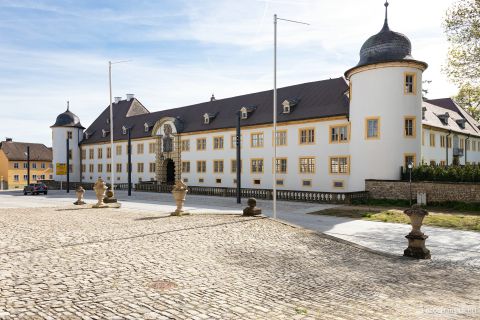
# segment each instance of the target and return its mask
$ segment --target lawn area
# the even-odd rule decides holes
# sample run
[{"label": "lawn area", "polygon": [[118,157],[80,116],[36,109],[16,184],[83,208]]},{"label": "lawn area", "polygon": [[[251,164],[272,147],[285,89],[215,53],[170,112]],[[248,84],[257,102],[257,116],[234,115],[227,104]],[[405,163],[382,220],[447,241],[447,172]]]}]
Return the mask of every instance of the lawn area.
[{"label": "lawn area", "polygon": [[[345,207],[338,207],[315,212],[311,214],[336,216],[373,221],[410,224],[409,218],[404,214],[402,210],[394,209],[387,210],[385,209],[357,208]],[[476,231],[480,232],[480,215],[474,214],[443,213],[429,212],[429,215],[424,218],[424,225],[425,225],[464,230]]]}]

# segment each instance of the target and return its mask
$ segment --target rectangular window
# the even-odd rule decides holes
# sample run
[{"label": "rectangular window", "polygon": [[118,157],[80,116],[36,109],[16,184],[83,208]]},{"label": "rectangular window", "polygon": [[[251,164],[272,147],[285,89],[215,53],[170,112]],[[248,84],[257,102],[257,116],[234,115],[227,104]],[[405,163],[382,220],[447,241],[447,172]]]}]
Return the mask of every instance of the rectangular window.
[{"label": "rectangular window", "polygon": [[117,173],[121,173],[122,171],[122,165],[121,163],[117,163],[116,166],[116,171]]},{"label": "rectangular window", "polygon": [[197,139],[197,150],[199,151],[206,150],[206,138],[201,138]]},{"label": "rectangular window", "polygon": [[251,173],[263,173],[263,159],[251,159]]},{"label": "rectangular window", "polygon": [[103,164],[98,164],[97,167],[97,171],[100,173],[102,173],[103,169]]},{"label": "rectangular window", "polygon": [[182,173],[189,173],[190,171],[190,161],[182,161],[182,166],[181,170],[182,168]]},{"label": "rectangular window", "polygon": [[41,169],[45,169],[46,168],[46,164],[45,163],[41,163]]},{"label": "rectangular window", "polygon": [[24,162],[23,164],[23,168],[26,169],[28,169],[28,162]]},{"label": "rectangular window", "polygon": [[336,188],[344,188],[344,181],[342,180],[334,180],[333,183],[333,187]]},{"label": "rectangular window", "polygon": [[476,147],[477,143],[474,141],[473,140],[471,145],[472,147],[472,151],[476,151]]},{"label": "rectangular window", "polygon": [[149,145],[149,152],[150,154],[154,154],[156,151],[156,143],[154,142],[150,142]]},{"label": "rectangular window", "polygon": [[205,173],[206,171],[206,161],[197,161],[197,172],[200,173]]},{"label": "rectangular window", "polygon": [[450,148],[452,147],[452,138],[450,135],[447,139],[447,147]]},{"label": "rectangular window", "polygon": [[261,184],[261,180],[259,179],[254,179],[253,182],[254,185],[260,185]]},{"label": "rectangular window", "polygon": [[[235,160],[231,160],[231,173],[236,173],[237,171],[237,161]],[[240,161],[240,165],[241,171],[242,173],[242,161]]]},{"label": "rectangular window", "polygon": [[23,175],[23,180],[27,181],[28,179],[28,175]]},{"label": "rectangular window", "polygon": [[415,94],[416,78],[416,74],[414,73],[405,73],[404,92],[406,94]]},{"label": "rectangular window", "polygon": [[337,126],[330,126],[330,143],[340,143],[347,142],[348,140],[348,126],[346,125],[341,125]]},{"label": "rectangular window", "polygon": [[72,131],[67,131],[67,139],[72,139],[73,135]]},{"label": "rectangular window", "polygon": [[182,140],[181,143],[181,151],[189,151],[190,149],[190,140]]},{"label": "rectangular window", "polygon": [[404,122],[404,136],[407,137],[415,137],[416,135],[416,121],[415,117],[405,117]]},{"label": "rectangular window", "polygon": [[371,118],[367,118],[365,121],[365,138],[368,139],[378,139],[380,136],[380,119],[377,117],[373,117]]},{"label": "rectangular window", "polygon": [[264,145],[264,134],[262,133],[252,133],[251,136],[251,146],[252,148],[256,148],[263,147]]},{"label": "rectangular window", "polygon": [[440,146],[441,148],[445,148],[445,145],[446,137],[442,135],[440,137]]},{"label": "rectangular window", "polygon": [[[35,163],[32,163],[32,167],[33,169],[37,169],[37,163],[33,162]],[[71,149],[70,151],[70,156],[71,154]],[[70,158],[71,160],[71,157]]]},{"label": "rectangular window", "polygon": [[307,187],[311,187],[312,185],[312,181],[310,180],[302,180],[302,186]]},{"label": "rectangular window", "polygon": [[315,173],[315,158],[313,157],[302,157],[300,158],[299,159],[299,172],[302,173]]},{"label": "rectangular window", "polygon": [[13,163],[13,167],[14,169],[18,169],[19,168],[19,164],[20,163],[17,162]]},{"label": "rectangular window", "polygon": [[81,169],[82,173],[86,172],[86,164],[82,164],[81,167]]},{"label": "rectangular window", "polygon": [[404,167],[407,168],[408,168],[408,164],[411,163],[412,163],[414,167],[416,164],[416,155],[414,154],[405,154],[404,159]]},{"label": "rectangular window", "polygon": [[275,164],[276,173],[280,173],[283,174],[287,173],[287,158],[276,158],[276,166]]},{"label": "rectangular window", "polygon": [[224,171],[224,161],[222,160],[214,160],[213,165],[213,169],[214,173],[223,173]]},{"label": "rectangular window", "polygon": [[434,133],[430,133],[430,147],[435,147],[435,135]]},{"label": "rectangular window", "polygon": [[144,171],[144,163],[137,163],[137,172],[139,173],[143,173]]},{"label": "rectangular window", "polygon": [[19,175],[15,175],[13,176],[14,180],[14,181],[18,182],[19,180]]},{"label": "rectangular window", "polygon": [[279,146],[286,146],[287,144],[287,132],[286,130],[276,131],[276,145]]},{"label": "rectangular window", "polygon": [[282,179],[277,179],[276,181],[276,185],[279,186],[283,186],[284,184],[284,180]]},{"label": "rectangular window", "polygon": [[89,167],[89,172],[92,173],[94,172],[94,164],[90,164]]},{"label": "rectangular window", "polygon": [[436,164],[435,160],[431,160],[430,162],[430,166],[435,166]]},{"label": "rectangular window", "polygon": [[149,164],[149,172],[151,173],[155,173],[156,169],[156,163],[152,162],[150,163]]},{"label": "rectangular window", "polygon": [[97,151],[98,159],[102,159],[103,157],[103,150],[102,148],[98,148]]},{"label": "rectangular window", "polygon": [[87,150],[83,149],[81,151],[81,159],[84,160],[86,159],[86,151]]},{"label": "rectangular window", "polygon": [[[231,148],[234,149],[236,148],[236,144],[237,138],[236,140],[236,135],[231,135]],[[241,135],[240,137],[240,146],[241,148],[242,140]]]},{"label": "rectangular window", "polygon": [[199,183],[204,183],[204,178],[200,178],[198,179]]},{"label": "rectangular window", "polygon": [[[71,161],[73,159],[72,150],[71,149],[69,150],[68,151],[68,156]],[[36,168],[36,165],[35,166]]]},{"label": "rectangular window", "polygon": [[445,160],[441,160],[440,162],[440,166],[445,166],[446,164]]},{"label": "rectangular window", "polygon": [[217,184],[221,184],[222,180],[219,178],[217,178],[216,181]]},{"label": "rectangular window", "polygon": [[460,144],[459,148],[461,149],[465,149],[464,148],[465,143],[463,138],[460,138],[459,140]]},{"label": "rectangular window", "polygon": [[299,129],[299,144],[314,144],[315,142],[315,129],[313,128],[307,128],[305,129]]},{"label": "rectangular window", "polygon": [[144,152],[144,144],[142,143],[140,144],[138,144],[137,147],[137,154],[143,154]]},{"label": "rectangular window", "polygon": [[110,159],[111,157],[111,153],[112,155],[111,151],[111,147],[107,147],[106,151],[107,150],[106,154],[107,152],[107,159]]},{"label": "rectangular window", "polygon": [[37,181],[37,175],[35,174],[32,175],[32,180]]},{"label": "rectangular window", "polygon": [[336,157],[330,157],[330,173],[333,174],[349,174],[350,170],[349,157],[345,156],[340,156]]},{"label": "rectangular window", "polygon": [[112,171],[112,167],[110,163],[108,163],[107,166],[107,170],[105,170],[109,173],[113,172]]},{"label": "rectangular window", "polygon": [[213,140],[213,149],[219,150],[217,149],[223,149],[224,145],[224,137],[214,137]]},{"label": "rectangular window", "polygon": [[95,149],[91,148],[89,150],[89,159],[92,159],[90,160],[94,159],[94,150]]},{"label": "rectangular window", "polygon": [[116,154],[117,156],[122,154],[122,147],[121,145],[117,145],[116,148]]}]

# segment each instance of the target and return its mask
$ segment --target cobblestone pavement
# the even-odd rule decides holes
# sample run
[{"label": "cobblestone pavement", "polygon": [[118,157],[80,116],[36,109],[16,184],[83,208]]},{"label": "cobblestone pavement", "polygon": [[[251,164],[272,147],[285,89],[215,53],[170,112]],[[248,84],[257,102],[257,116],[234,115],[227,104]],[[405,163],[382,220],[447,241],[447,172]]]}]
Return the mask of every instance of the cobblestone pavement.
[{"label": "cobblestone pavement", "polygon": [[263,217],[247,218],[231,215],[198,215],[183,217],[163,217],[143,211],[120,209],[23,208],[19,209],[0,209],[0,319],[356,319],[480,319],[480,270],[447,262],[414,260],[379,255],[322,237],[313,232],[291,227]]}]

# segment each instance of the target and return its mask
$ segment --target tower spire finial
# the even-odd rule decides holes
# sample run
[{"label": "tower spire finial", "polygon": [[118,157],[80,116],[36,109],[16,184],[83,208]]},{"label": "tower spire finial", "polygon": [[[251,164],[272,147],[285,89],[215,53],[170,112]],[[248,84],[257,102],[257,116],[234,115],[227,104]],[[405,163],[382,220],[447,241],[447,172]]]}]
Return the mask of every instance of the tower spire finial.
[{"label": "tower spire finial", "polygon": [[69,111],[69,101],[67,101],[67,111]]},{"label": "tower spire finial", "polygon": [[385,8],[385,17],[383,29],[389,29],[388,24],[388,7],[389,5],[388,0],[386,0],[384,4]]}]

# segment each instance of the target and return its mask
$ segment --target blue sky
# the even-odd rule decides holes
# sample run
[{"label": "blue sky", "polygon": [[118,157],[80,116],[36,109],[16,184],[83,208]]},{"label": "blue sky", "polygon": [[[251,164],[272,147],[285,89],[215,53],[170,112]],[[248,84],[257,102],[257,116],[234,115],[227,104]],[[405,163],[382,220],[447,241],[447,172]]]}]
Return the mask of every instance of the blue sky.
[{"label": "blue sky", "polygon": [[[213,92],[218,99],[272,88],[273,13],[277,13],[280,17],[309,22],[310,27],[279,22],[278,85],[282,86],[342,76],[344,71],[357,63],[359,50],[363,42],[382,28],[384,15],[383,0],[241,0],[160,0],[156,1],[136,0],[55,0],[0,0],[0,92],[2,99],[0,107],[0,141],[9,136],[18,141],[40,142],[51,146],[51,126],[57,115],[65,110],[67,100],[86,128],[108,104],[108,60],[132,60],[128,63],[113,65],[113,95],[124,97],[126,93],[133,93],[151,111],[183,106],[208,100]],[[406,34],[412,42],[414,57],[430,64],[423,78],[433,81],[429,86],[430,98],[444,97],[455,94],[456,89],[441,72],[448,46],[441,25],[446,9],[452,4],[453,0],[391,0],[389,10],[389,23],[392,30]]]}]

